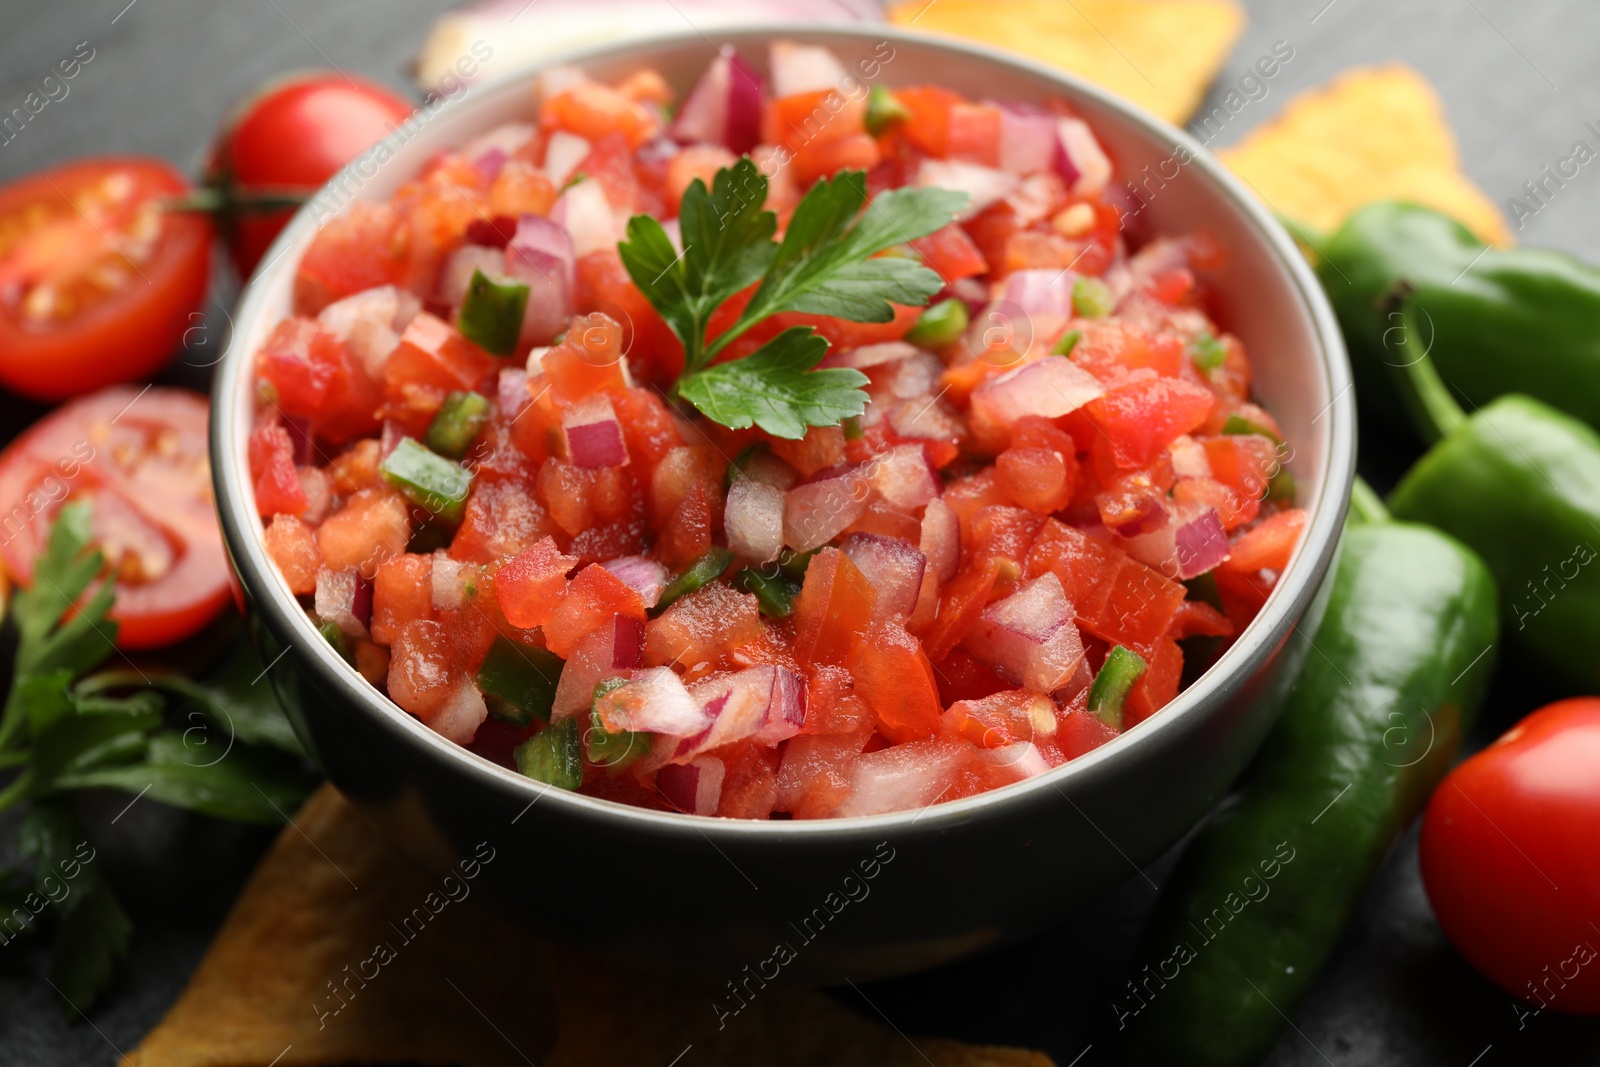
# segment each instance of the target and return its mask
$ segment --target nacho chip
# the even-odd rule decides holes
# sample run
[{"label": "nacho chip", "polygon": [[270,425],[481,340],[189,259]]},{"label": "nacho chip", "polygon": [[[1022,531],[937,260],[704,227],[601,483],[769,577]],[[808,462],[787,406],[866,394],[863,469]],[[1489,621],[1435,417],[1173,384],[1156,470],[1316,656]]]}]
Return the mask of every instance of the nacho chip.
[{"label": "nacho chip", "polygon": [[1218,152],[1221,159],[1279,214],[1310,229],[1331,233],[1354,209],[1378,199],[1403,199],[1428,206],[1455,217],[1485,241],[1504,246],[1513,243],[1509,227],[1495,204],[1461,172],[1459,150],[1439,99],[1425,79],[1407,65],[1391,64],[1350,70],[1328,84],[1294,97],[1276,118],[1252,131],[1239,145]]},{"label": "nacho chip", "polygon": [[1192,115],[1244,27],[1244,12],[1234,0],[934,0],[903,0],[889,10],[890,21],[905,27],[955,36],[1016,51],[1081,76],[1176,124]]},{"label": "nacho chip", "polygon": [[718,1018],[714,992],[624,973],[586,957],[552,950],[471,897],[481,869],[465,869],[450,881],[419,871],[381,839],[331,787],[317,791],[259,865],[179,1000],[122,1067],[318,1067],[398,1063],[471,1067],[628,1067],[663,1067],[693,1044],[693,1067],[757,1063],[786,1067],[867,1067],[1053,1067],[1042,1053],[971,1046],[948,1040],[910,1039],[815,992],[768,988],[734,1016]]},{"label": "nacho chip", "polygon": [[415,869],[379,837],[330,786],[323,786],[310,800],[257,867],[181,997],[124,1062],[124,1067],[304,1067],[375,1063],[458,1064],[462,1067],[521,1067],[541,1061],[557,1031],[543,946],[471,898],[484,889],[464,873],[450,882]]}]

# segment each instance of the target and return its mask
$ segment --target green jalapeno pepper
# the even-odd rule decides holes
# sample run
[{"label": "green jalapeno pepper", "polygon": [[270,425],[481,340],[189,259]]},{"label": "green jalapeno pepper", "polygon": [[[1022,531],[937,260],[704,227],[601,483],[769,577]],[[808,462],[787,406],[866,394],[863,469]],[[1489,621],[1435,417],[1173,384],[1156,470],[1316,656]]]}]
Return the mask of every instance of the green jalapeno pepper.
[{"label": "green jalapeno pepper", "polygon": [[1261,1062],[1332,952],[1369,879],[1450,765],[1487,682],[1497,635],[1497,594],[1488,570],[1472,551],[1446,535],[1422,526],[1384,521],[1381,502],[1364,487],[1353,502],[1356,522],[1346,533],[1325,616],[1310,639],[1319,655],[1308,655],[1274,727],[1241,789],[1197,834],[1162,891],[1145,929],[1133,972],[1114,1004],[1128,1062],[1133,1064],[1246,1065]]}]

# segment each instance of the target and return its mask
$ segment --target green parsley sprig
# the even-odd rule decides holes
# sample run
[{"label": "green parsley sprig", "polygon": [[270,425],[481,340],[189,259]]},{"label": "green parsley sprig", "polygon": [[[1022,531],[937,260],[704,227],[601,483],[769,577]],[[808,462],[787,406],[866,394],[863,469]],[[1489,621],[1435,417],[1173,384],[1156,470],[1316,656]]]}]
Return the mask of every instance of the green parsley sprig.
[{"label": "green parsley sprig", "polygon": [[[681,255],[658,220],[648,215],[633,215],[618,250],[631,278],[685,346],[685,369],[676,386],[677,394],[712,419],[735,430],[755,425],[778,437],[800,438],[808,426],[834,425],[865,410],[864,374],[848,368],[815,369],[827,351],[827,341],[807,325],[788,328],[742,359],[714,362],[729,344],[766,318],[787,311],[826,315],[858,322],[892,322],[895,304],[921,305],[944,286],[940,275],[913,259],[878,254],[949,225],[965,205],[966,194],[932,187],[888,190],[867,202],[865,172],[848,170],[816,182],[797,206],[781,241],[776,240],[777,216],[765,208],[768,181],[748,156],[715,174],[710,190],[697,178],[680,201]],[[712,315],[730,298],[753,285],[757,289],[732,325],[714,338],[706,336]]]},{"label": "green parsley sprig", "polygon": [[[90,514],[85,504],[70,504],[58,512],[29,588],[16,592],[11,611],[18,638],[12,680],[0,718],[0,772],[12,775],[0,789],[0,811],[27,805],[19,832],[18,853],[35,866],[33,876],[0,869],[0,913],[5,943],[52,922],[55,930],[49,975],[74,1015],[87,1009],[110,981],[115,961],[126,953],[132,927],[76,817],[75,791],[103,787],[236,821],[273,824],[298,807],[313,784],[297,743],[265,685],[250,685],[262,672],[253,652],[241,641],[205,684],[164,672],[117,669],[81,677],[113,652],[117,626],[109,616],[115,585],[109,577],[90,593],[106,566],[101,551],[91,548]],[[169,727],[165,692],[191,710],[185,728]]]}]

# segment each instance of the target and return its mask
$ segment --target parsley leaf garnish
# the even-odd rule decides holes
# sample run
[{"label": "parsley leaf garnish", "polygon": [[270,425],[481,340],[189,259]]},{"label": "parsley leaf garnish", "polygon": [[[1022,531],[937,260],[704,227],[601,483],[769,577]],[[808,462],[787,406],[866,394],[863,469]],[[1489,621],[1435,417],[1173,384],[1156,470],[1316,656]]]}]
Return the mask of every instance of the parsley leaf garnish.
[{"label": "parsley leaf garnish", "polygon": [[[756,425],[775,436],[798,439],[808,426],[831,426],[864,410],[866,376],[850,368],[814,369],[827,351],[827,341],[808,326],[790,327],[743,359],[712,363],[732,342],[759,323],[783,311],[825,315],[860,322],[890,322],[895,304],[920,305],[944,286],[940,275],[912,259],[878,254],[951,224],[966,202],[965,194],[936,188],[895,189],[867,201],[865,172],[845,171],[815,183],[796,208],[781,242],[775,240],[777,217],[765,207],[769,183],[748,156],[717,173],[709,190],[698,178],[683,194],[679,214],[683,252],[679,253],[660,222],[644,214],[632,217],[618,251],[629,275],[685,346],[685,369],[676,386],[678,395],[715,421],[734,429]],[[710,320],[721,304],[752,286],[757,287],[735,321],[714,339],[707,336]]]}]

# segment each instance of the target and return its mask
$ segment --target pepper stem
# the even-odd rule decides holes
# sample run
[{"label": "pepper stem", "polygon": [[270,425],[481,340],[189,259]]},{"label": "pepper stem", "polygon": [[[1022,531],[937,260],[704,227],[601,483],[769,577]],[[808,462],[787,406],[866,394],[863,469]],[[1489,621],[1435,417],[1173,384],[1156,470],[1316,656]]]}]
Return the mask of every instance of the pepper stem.
[{"label": "pepper stem", "polygon": [[[1413,421],[1419,431],[1431,444],[1449,435],[1466,420],[1466,415],[1427,354],[1432,342],[1431,336],[1426,344],[1420,344],[1421,355],[1398,369],[1409,388],[1400,390]],[[1417,330],[1413,310],[1408,306],[1401,311],[1401,328],[1404,332],[1404,344],[1421,343],[1421,336]]]},{"label": "pepper stem", "polygon": [[1389,510],[1376,492],[1365,480],[1357,476],[1354,481],[1351,492],[1350,511],[1348,520],[1351,524],[1360,525],[1376,524],[1389,521],[1391,517]]}]

